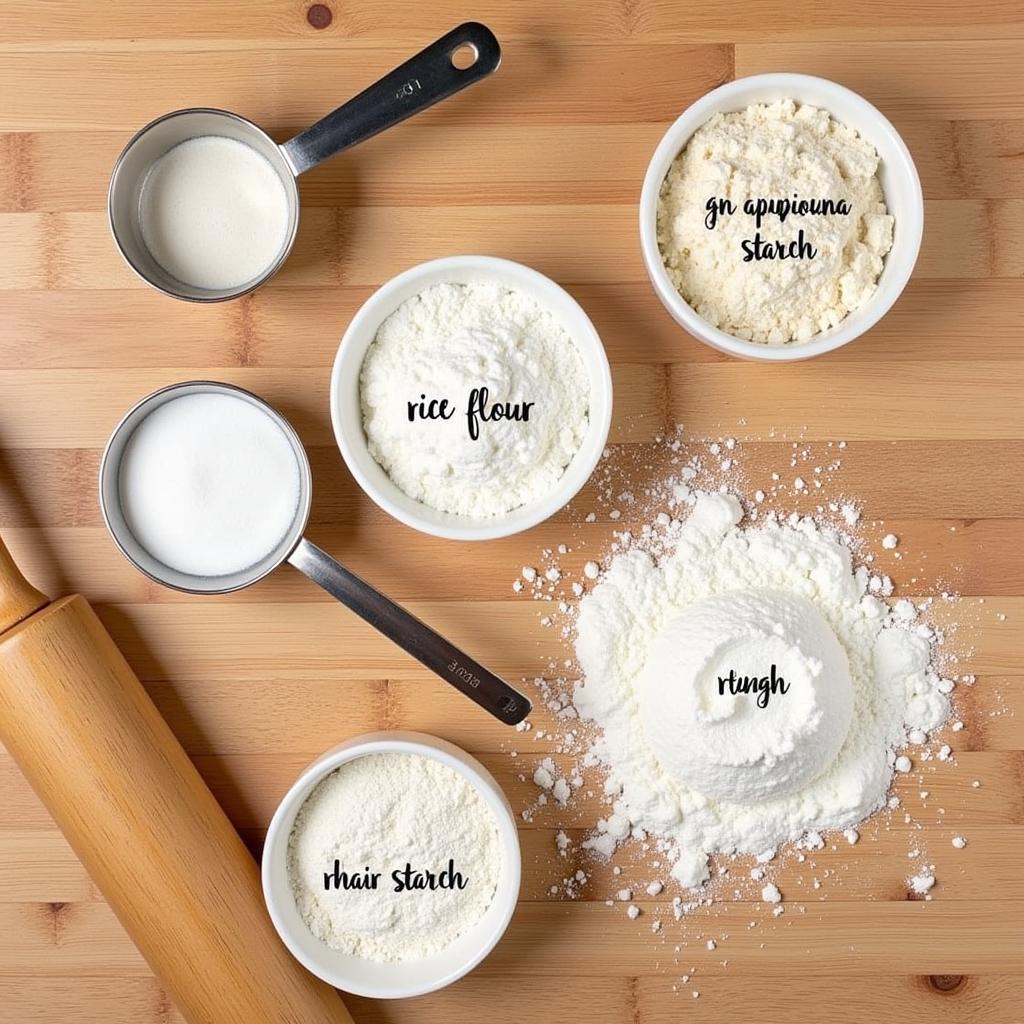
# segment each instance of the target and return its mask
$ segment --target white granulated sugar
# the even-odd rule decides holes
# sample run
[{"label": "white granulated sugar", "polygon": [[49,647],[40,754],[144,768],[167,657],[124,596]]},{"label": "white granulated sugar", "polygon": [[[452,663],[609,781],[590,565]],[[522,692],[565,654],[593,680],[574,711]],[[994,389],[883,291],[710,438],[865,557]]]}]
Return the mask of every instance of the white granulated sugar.
[{"label": "white granulated sugar", "polygon": [[[289,842],[288,857],[289,878],[299,912],[313,934],[334,949],[366,959],[391,962],[426,957],[443,949],[475,925],[493,901],[503,859],[495,816],[474,787],[459,772],[431,758],[399,752],[366,755],[339,767],[317,784],[297,815]],[[391,872],[411,865],[413,871],[443,872],[451,862],[466,882],[465,888],[427,888],[395,892]],[[378,889],[324,889],[324,874],[333,871],[336,858],[343,872],[363,872],[365,868],[382,874]]]},{"label": "white granulated sugar", "polygon": [[230,575],[252,567],[274,551],[295,523],[300,494],[299,460],[288,438],[272,417],[244,397],[221,393],[192,393],[165,402],[144,418],[127,441],[119,469],[119,496],[128,527],[145,550],[161,564],[192,576],[215,577]]},{"label": "white granulated sugar", "polygon": [[[769,344],[801,343],[836,325],[871,297],[893,239],[893,219],[887,212],[878,175],[879,157],[872,145],[824,110],[788,100],[717,115],[697,130],[673,163],[662,186],[657,218],[658,243],[668,274],[685,300],[709,323],[735,336]],[[765,217],[758,232],[754,217],[743,212],[744,201],[792,199],[846,201],[849,214],[790,213],[782,222],[774,213]],[[766,242],[794,243],[802,232],[816,251],[815,257],[744,261],[743,241],[754,238],[756,230]],[[737,212],[720,216],[712,230],[706,224],[709,199],[731,199]]]},{"label": "white granulated sugar", "polygon": [[[479,282],[468,284],[435,284],[402,304],[381,326],[366,355],[359,378],[363,424],[371,454],[405,494],[435,509],[476,518],[499,516],[550,494],[580,447],[588,426],[589,380],[576,344],[554,315],[530,296],[494,283]],[[497,405],[531,403],[528,420],[508,418],[479,423],[478,439],[471,438],[466,417],[472,391],[484,387],[488,389],[488,416]],[[419,401],[423,395],[426,401],[447,399],[453,414],[447,420],[409,420],[408,403]]]},{"label": "white granulated sugar", "polygon": [[[838,534],[798,516],[741,529],[742,508],[731,495],[696,493],[691,514],[678,528],[660,561],[635,546],[612,557],[601,579],[579,605],[576,650],[583,676],[573,698],[577,712],[600,727],[591,751],[592,760],[606,768],[614,797],[611,814],[602,820],[597,833],[617,839],[639,829],[662,840],[673,861],[672,877],[689,887],[708,879],[707,855],[714,851],[757,853],[803,837],[808,849],[821,848],[820,831],[850,829],[884,804],[893,772],[894,750],[906,743],[907,729],[933,730],[947,718],[949,704],[930,665],[931,643],[907,630],[879,601],[866,599],[868,576],[853,571],[851,553]],[[754,693],[720,694],[716,682],[730,664],[738,670],[774,662],[791,687],[788,693],[772,692],[760,707]]]}]

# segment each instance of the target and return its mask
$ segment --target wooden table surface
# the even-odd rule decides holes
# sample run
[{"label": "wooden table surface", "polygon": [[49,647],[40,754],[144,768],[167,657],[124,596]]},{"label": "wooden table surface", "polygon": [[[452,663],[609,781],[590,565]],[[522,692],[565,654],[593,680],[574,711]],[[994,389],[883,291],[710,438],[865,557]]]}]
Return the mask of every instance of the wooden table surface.
[{"label": "wooden table surface", "polygon": [[[541,673],[560,643],[509,585],[520,566],[557,542],[571,542],[570,568],[609,542],[611,522],[583,523],[594,493],[526,536],[473,546],[425,538],[387,519],[353,485],[332,442],[326,397],[329,367],[346,322],[375,286],[416,261],[470,251],[520,259],[567,285],[591,314],[607,345],[617,389],[613,441],[637,447],[682,420],[691,436],[735,435],[752,481],[789,458],[784,432],[818,446],[846,439],[841,485],[875,519],[900,536],[904,559],[879,558],[912,595],[956,585],[975,685],[966,692],[954,763],[928,779],[933,798],[922,808],[915,777],[900,786],[941,880],[933,901],[907,900],[909,830],[898,819],[878,840],[818,858],[840,876],[823,901],[794,865],[779,876],[791,910],[775,920],[759,904],[725,901],[654,938],[647,922],[602,905],[613,880],[603,867],[575,903],[547,895],[567,867],[554,856],[553,829],[595,820],[596,806],[567,819],[548,808],[523,828],[524,900],[503,943],[475,974],[444,993],[395,1005],[349,1000],[358,1022],[718,1021],[861,1020],[1019,1021],[1024,997],[1023,872],[1024,695],[1022,691],[1024,403],[1024,11],[1017,0],[723,3],[652,0],[413,2],[276,0],[72,3],[0,2],[0,529],[34,582],[55,594],[77,589],[90,597],[196,763],[254,849],[277,801],[304,763],[343,737],[384,726],[438,733],[482,756],[520,808],[534,797],[509,750],[542,751],[546,742],[508,734],[287,568],[254,589],[225,599],[191,599],[152,586],[121,559],[104,532],[96,500],[98,453],[122,411],[145,392],[182,378],[217,377],[258,391],[290,416],[310,449],[316,483],[312,538],[512,679]],[[881,325],[848,349],[809,363],[769,367],[722,358],[680,332],[656,300],[640,260],[635,207],[647,161],[666,125],[697,96],[734,77],[776,69],[820,74],[858,90],[892,118],[916,157],[926,196],[925,247],[908,291]],[[209,104],[242,112],[282,140],[467,16],[492,25],[505,49],[496,77],[302,178],[303,220],[293,257],[269,286],[239,301],[203,308],[169,300],[143,286],[121,263],[106,229],[108,171],[127,137],[146,121],[173,108]],[[165,1022],[179,1018],[16,768],[3,756],[0,768],[0,1023]],[[670,986],[692,967],[695,979],[677,995]],[[671,949],[688,942],[678,967]]]}]

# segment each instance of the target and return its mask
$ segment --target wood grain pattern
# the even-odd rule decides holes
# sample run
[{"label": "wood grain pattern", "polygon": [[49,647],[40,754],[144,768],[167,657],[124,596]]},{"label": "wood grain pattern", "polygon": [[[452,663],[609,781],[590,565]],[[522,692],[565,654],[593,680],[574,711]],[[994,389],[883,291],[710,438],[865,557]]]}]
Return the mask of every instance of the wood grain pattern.
[{"label": "wood grain pattern", "polygon": [[[610,354],[617,395],[612,439],[630,464],[657,467],[651,441],[681,420],[691,437],[738,437],[739,484],[766,489],[797,443],[825,462],[847,440],[833,490],[859,499],[878,567],[912,596],[954,586],[966,599],[946,612],[963,639],[962,669],[979,676],[961,695],[953,764],[901,778],[895,790],[922,830],[892,812],[863,828],[861,842],[780,867],[787,912],[773,919],[738,862],[737,896],[652,934],[655,900],[635,923],[602,899],[614,886],[608,868],[557,855],[552,836],[561,827],[577,840],[601,809],[587,798],[567,813],[548,805],[523,824],[524,900],[506,940],[478,972],[441,994],[391,1005],[349,1000],[359,1024],[492,1019],[496,1024],[583,1019],[605,1024],[758,1019],[767,1024],[814,1018],[1016,1023],[1024,990],[1024,890],[1017,865],[1024,831],[1024,547],[1024,403],[1024,15],[1018,0],[716,3],[667,0],[480,0],[471,11],[448,0],[326,0],[334,19],[320,32],[306,20],[307,0],[67,3],[0,3],[0,528],[34,583],[51,593],[84,591],[248,844],[257,851],[275,803],[308,760],[343,737],[385,726],[433,731],[477,753],[521,809],[536,799],[530,775],[537,752],[559,757],[542,707],[530,735],[503,731],[288,569],[241,594],[204,601],[159,589],[130,569],[105,536],[94,495],[100,449],[121,412],[146,391],[182,378],[208,375],[253,388],[284,409],[310,448],[315,481],[311,536],[511,679],[538,677],[565,648],[510,582],[546,548],[568,543],[567,571],[604,551],[613,528],[636,527],[628,511],[613,525],[594,482],[572,506],[526,536],[475,546],[430,540],[389,521],[343,472],[326,408],[327,372],[345,324],[376,285],[417,260],[477,250],[524,261],[563,282],[590,312]],[[662,310],[645,278],[636,231],[636,202],[647,161],[667,123],[699,95],[733,76],[782,69],[821,74],[860,90],[893,120],[916,157],[926,195],[925,243],[914,279],[892,313],[857,344],[812,363],[777,368],[737,363],[689,339]],[[238,302],[195,309],[150,292],[122,265],[108,237],[104,210],[108,170],[127,137],[151,116],[194,103],[235,108],[284,138],[467,15],[489,23],[503,42],[505,62],[495,79],[305,176],[300,238],[288,265],[269,286]],[[0,753],[0,1024],[167,1024],[181,1020],[9,756]],[[905,880],[921,844],[941,880],[932,902],[907,900]],[[549,889],[582,865],[594,873],[576,902]],[[645,884],[651,868],[625,857],[623,878]],[[878,549],[887,531],[902,538],[897,553]],[[815,496],[781,505],[814,510]]]}]

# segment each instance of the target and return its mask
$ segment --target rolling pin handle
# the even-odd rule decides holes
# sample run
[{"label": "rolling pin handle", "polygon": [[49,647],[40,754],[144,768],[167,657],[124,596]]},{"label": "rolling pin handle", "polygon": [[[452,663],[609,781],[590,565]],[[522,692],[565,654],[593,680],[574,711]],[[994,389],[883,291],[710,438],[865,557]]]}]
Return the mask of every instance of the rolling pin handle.
[{"label": "rolling pin handle", "polygon": [[14,561],[1,537],[0,540],[0,633],[5,632],[50,603],[49,599],[28,582]]}]

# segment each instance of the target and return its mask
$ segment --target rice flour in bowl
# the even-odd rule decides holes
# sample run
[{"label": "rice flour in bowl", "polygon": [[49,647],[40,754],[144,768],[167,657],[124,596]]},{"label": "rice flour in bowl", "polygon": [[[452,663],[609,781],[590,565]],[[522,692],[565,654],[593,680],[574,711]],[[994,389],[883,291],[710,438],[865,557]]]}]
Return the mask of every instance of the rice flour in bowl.
[{"label": "rice flour in bowl", "polygon": [[519,263],[487,257],[463,256],[433,261],[410,269],[381,288],[361,308],[345,333],[334,367],[331,390],[332,421],[343,457],[360,486],[378,505],[405,524],[436,536],[467,540],[507,536],[538,524],[566,504],[583,486],[604,450],[611,419],[611,375],[600,338],[582,308],[553,281]]}]

